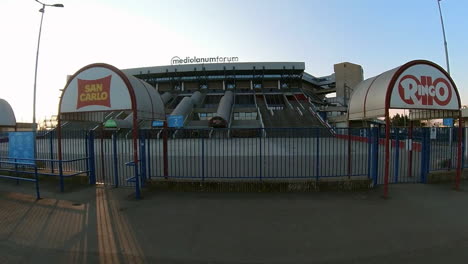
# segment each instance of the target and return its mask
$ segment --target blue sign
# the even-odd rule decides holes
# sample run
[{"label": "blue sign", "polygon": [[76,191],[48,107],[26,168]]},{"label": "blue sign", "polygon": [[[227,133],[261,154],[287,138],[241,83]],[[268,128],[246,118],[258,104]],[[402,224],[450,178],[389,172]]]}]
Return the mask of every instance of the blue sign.
[{"label": "blue sign", "polygon": [[444,118],[443,121],[443,125],[449,127],[453,127],[454,123],[454,122],[453,118]]},{"label": "blue sign", "polygon": [[152,123],[152,127],[163,127],[164,125],[164,121],[153,121]]},{"label": "blue sign", "polygon": [[183,127],[184,120],[184,116],[180,115],[172,115],[168,117],[168,127],[172,127],[177,128]]},{"label": "blue sign", "polygon": [[35,145],[34,136],[34,132],[10,132],[8,136],[9,136],[9,158],[14,159],[18,159],[18,162],[34,164],[34,143]]}]

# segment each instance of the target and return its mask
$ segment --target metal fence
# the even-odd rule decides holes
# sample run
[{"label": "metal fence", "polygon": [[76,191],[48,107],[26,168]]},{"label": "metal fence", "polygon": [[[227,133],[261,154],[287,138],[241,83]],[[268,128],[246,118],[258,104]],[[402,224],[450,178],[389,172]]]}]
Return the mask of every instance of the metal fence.
[{"label": "metal fence", "polygon": [[[138,149],[140,159],[139,172],[143,178],[161,179],[165,178],[202,180],[317,180],[327,178],[372,178],[375,184],[383,184],[385,157],[385,129],[373,128],[347,128],[335,129],[334,135],[326,128],[210,129],[184,129],[166,129],[140,130]],[[449,128],[392,128],[390,147],[390,183],[414,183],[425,182],[428,171],[451,170],[456,169],[458,130]],[[133,159],[133,145],[130,131],[62,131],[62,147],[63,159],[74,162],[63,162],[63,172],[87,171],[92,161],[96,171],[96,183],[116,186],[134,186],[135,182],[128,180],[134,176],[134,168],[125,164]],[[57,135],[55,131],[40,131],[37,135],[36,145],[38,170],[58,173]],[[8,157],[8,134],[0,134],[0,157]],[[468,164],[467,152],[463,150],[463,166]],[[94,157],[93,161],[83,157],[89,157],[92,150]],[[464,129],[464,146],[468,131]]]}]

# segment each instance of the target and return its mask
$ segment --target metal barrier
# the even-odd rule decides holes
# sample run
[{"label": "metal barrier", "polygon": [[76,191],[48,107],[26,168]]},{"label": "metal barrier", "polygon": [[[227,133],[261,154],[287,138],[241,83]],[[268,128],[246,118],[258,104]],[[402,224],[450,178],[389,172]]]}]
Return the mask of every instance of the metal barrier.
[{"label": "metal barrier", "polygon": [[34,164],[37,172],[27,171],[22,171],[23,174],[32,174],[37,173],[38,175],[59,177],[60,186],[60,190],[64,192],[64,179],[82,174],[86,174],[91,184],[95,184],[94,153],[94,146],[88,143],[94,143],[89,135],[93,132],[81,131],[67,131],[67,133],[63,133],[62,146],[64,160],[57,160],[57,137],[55,131],[38,131],[36,135],[36,159],[28,159],[9,157],[9,146],[8,133],[4,133],[0,134],[0,170],[18,174],[17,168],[3,166],[10,162],[16,162],[20,161],[26,164]]},{"label": "metal barrier", "polygon": [[[60,177],[63,191],[63,178],[83,173],[88,173],[90,184],[104,184],[114,186],[128,186],[135,187],[138,194],[147,179],[178,178],[204,181],[213,180],[318,180],[327,178],[348,179],[359,177],[373,179],[374,184],[383,184],[385,135],[384,128],[375,128],[335,128],[335,134],[331,134],[328,128],[266,128],[244,129],[237,128],[223,129],[194,129],[180,128],[140,130],[138,149],[140,162],[136,165],[125,163],[133,158],[133,144],[128,131],[64,131],[62,141],[64,161],[57,160],[57,140],[55,132],[51,131],[38,133],[36,138],[37,156],[36,164],[39,175],[51,175]],[[452,170],[456,169],[458,133],[454,129],[446,128],[399,128],[395,127],[391,129],[390,160],[390,183],[425,183],[429,172],[440,170]],[[0,158],[8,155],[8,139],[4,134],[0,134]],[[468,159],[465,144],[467,131],[466,127],[464,131],[463,166],[468,166]],[[0,163],[0,168],[10,169],[4,164]]]},{"label": "metal barrier", "polygon": [[[15,180],[18,182],[21,181],[34,182],[35,184],[36,195],[36,199],[40,199],[39,181],[37,167],[34,163],[21,162],[15,161],[0,161],[1,166],[0,167],[0,171],[5,172],[7,172],[14,171],[16,176],[6,175],[0,175],[0,178],[6,179]],[[19,177],[18,174],[34,174],[33,178],[31,178]],[[7,168],[6,168],[2,165],[8,165],[12,166],[16,169],[15,170],[11,170]],[[32,168],[34,172],[32,172],[26,169],[28,168]],[[19,166],[20,167],[24,170],[19,170]]]},{"label": "metal barrier", "polygon": [[[370,177],[369,165],[370,159],[368,142],[354,141],[347,141],[341,138],[332,136],[327,128],[235,129],[231,128],[231,137],[228,137],[227,129],[216,129],[216,133],[209,139],[206,135],[210,132],[206,129],[184,129],[177,129],[177,137],[168,137],[166,151],[163,147],[165,139],[156,137],[151,131],[141,131],[142,137],[147,140],[146,151],[148,159],[147,170],[148,177],[198,179],[202,180],[211,179],[306,179],[349,177]],[[175,129],[168,129],[167,134],[174,134]]]}]

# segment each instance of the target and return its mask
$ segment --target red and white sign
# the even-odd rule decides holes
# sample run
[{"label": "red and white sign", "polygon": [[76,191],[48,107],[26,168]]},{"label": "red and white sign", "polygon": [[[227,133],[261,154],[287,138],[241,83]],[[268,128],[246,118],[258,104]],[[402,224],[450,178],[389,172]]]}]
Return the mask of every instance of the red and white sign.
[{"label": "red and white sign", "polygon": [[123,79],[115,72],[110,69],[103,67],[90,67],[77,75],[70,81],[63,94],[61,102],[61,113],[98,111],[107,111],[132,109],[131,101],[128,89]]},{"label": "red and white sign", "polygon": [[437,68],[426,64],[416,64],[406,69],[397,79],[393,88],[391,97],[390,108],[424,109],[453,110],[459,110],[459,104],[455,90],[452,84],[445,74]]},{"label": "red and white sign", "polygon": [[87,80],[77,79],[78,87],[77,92],[78,90],[77,103],[77,109],[87,106],[92,105],[99,105],[109,107],[111,107],[110,95],[110,91],[112,75],[99,79],[93,80]]}]

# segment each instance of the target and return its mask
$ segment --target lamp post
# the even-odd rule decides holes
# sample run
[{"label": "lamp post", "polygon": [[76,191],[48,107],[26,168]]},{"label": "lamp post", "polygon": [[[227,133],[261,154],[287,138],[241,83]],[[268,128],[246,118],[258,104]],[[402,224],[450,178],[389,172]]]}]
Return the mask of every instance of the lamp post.
[{"label": "lamp post", "polygon": [[[445,52],[446,62],[446,66],[448,74],[450,75],[450,70],[449,59],[447,43],[446,38],[445,29],[442,14],[440,3],[441,0],[437,0],[440,17],[442,30],[443,35]],[[449,143],[450,153],[450,157],[449,162],[450,160],[449,168],[451,168],[452,160],[452,151],[453,131],[453,118],[449,118],[452,120],[451,123],[449,130]],[[446,120],[445,117],[444,120]],[[461,124],[458,125],[461,126]]]},{"label": "lamp post", "polygon": [[447,71],[450,76],[450,71],[449,60],[447,44],[446,38],[444,25],[441,8],[440,3],[441,0],[437,0],[439,11],[441,23],[443,35],[445,51],[446,63]]},{"label": "lamp post", "polygon": [[38,3],[42,5],[42,8],[38,11],[42,13],[41,16],[40,26],[39,31],[37,49],[36,54],[35,71],[34,80],[33,101],[33,117],[32,126],[33,132],[36,132],[37,128],[36,119],[36,94],[37,74],[38,65],[39,51],[40,43],[43,19],[46,7],[64,7],[64,5],[62,4],[46,4],[41,2],[37,0],[34,0]]}]

